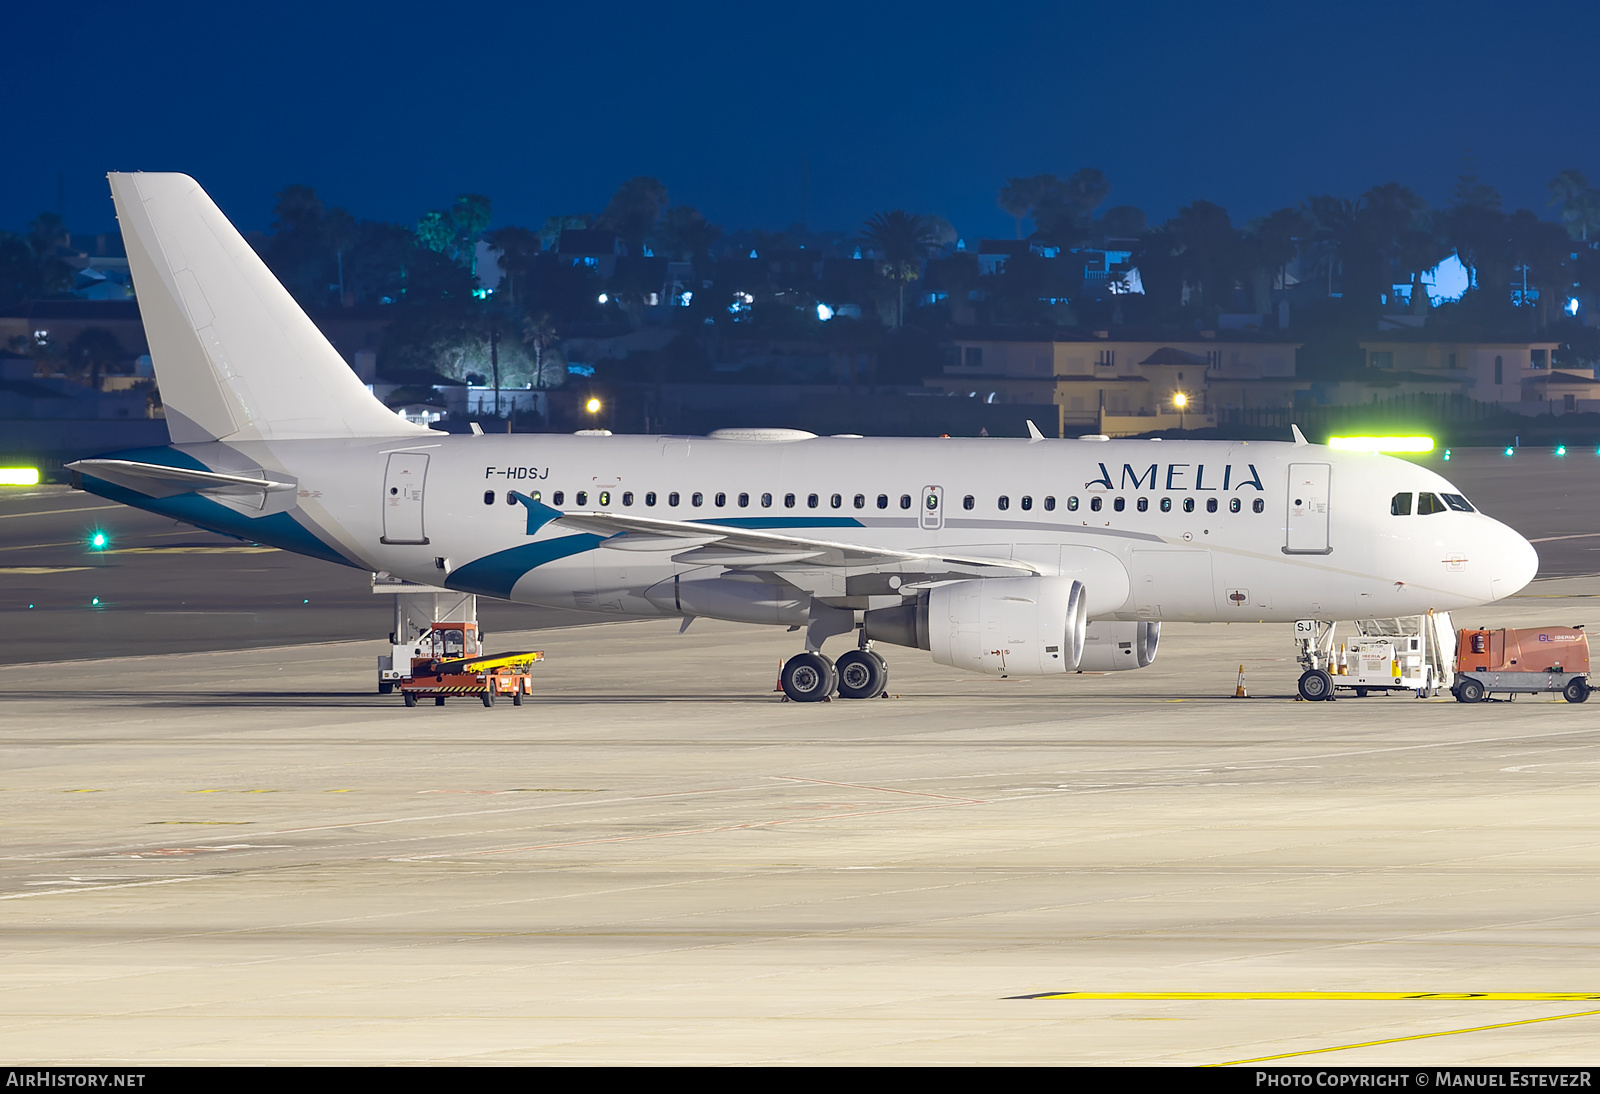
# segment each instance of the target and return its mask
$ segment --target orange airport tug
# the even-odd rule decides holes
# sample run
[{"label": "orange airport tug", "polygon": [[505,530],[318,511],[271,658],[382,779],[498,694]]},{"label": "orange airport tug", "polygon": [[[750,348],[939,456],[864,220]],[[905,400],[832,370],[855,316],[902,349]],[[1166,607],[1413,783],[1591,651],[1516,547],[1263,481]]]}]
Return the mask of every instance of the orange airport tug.
[{"label": "orange airport tug", "polygon": [[532,664],[543,659],[543,651],[524,651],[487,655],[481,652],[477,623],[472,622],[435,622],[427,633],[414,640],[410,676],[399,683],[405,705],[413,708],[420,698],[432,697],[436,705],[443,705],[448,697],[478,696],[485,707],[493,706],[498,696],[509,696],[514,705],[522,705],[524,695],[532,695],[530,671]]}]

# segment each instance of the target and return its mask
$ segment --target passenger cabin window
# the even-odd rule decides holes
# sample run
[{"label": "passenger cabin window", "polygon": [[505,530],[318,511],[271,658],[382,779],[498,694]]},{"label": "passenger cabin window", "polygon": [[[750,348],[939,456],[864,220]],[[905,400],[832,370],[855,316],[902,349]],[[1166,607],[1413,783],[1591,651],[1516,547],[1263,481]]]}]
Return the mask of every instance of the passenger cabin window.
[{"label": "passenger cabin window", "polygon": [[600,506],[605,507],[609,506],[611,501],[611,496],[609,491],[601,491],[598,497],[598,502]]},{"label": "passenger cabin window", "polygon": [[1046,496],[1043,503],[1045,511],[1054,511],[1056,507],[1056,498],[1053,496]]},{"label": "passenger cabin window", "polygon": [[714,497],[714,504],[718,507],[724,507],[726,504],[726,494],[723,492],[719,492]]},{"label": "passenger cabin window", "polygon": [[657,494],[653,491],[645,493],[644,502],[646,506],[655,506],[657,502]]},{"label": "passenger cabin window", "polygon": [[1002,511],[1009,510],[1010,500],[1008,496],[1003,495],[998,497],[997,506]]},{"label": "passenger cabin window", "polygon": [[770,493],[763,493],[761,496],[761,506],[765,508],[771,508],[774,496]]},{"label": "passenger cabin window", "polygon": [[1077,511],[1079,504],[1078,498],[1075,496],[1069,496],[1067,503],[1067,507],[1068,511]]},{"label": "passenger cabin window", "polygon": [[1184,498],[1182,508],[1185,513],[1192,513],[1195,508],[1195,499],[1191,498]]},{"label": "passenger cabin window", "polygon": [[1033,500],[1031,496],[1023,496],[1020,500],[1020,507],[1025,511],[1031,511],[1033,504]]},{"label": "passenger cabin window", "polygon": [[668,496],[668,505],[674,507],[678,506],[680,501],[680,496],[678,492],[671,492]]},{"label": "passenger cabin window", "polygon": [[[495,500],[495,492],[492,490],[485,492],[483,499],[485,505],[493,505]],[[508,501],[515,501],[510,496],[508,492]]]},{"label": "passenger cabin window", "polygon": [[1444,492],[1441,496],[1449,507],[1454,510],[1464,512],[1474,512],[1475,508],[1471,504],[1463,495]]},{"label": "passenger cabin window", "polygon": [[1411,514],[1412,508],[1412,495],[1409,491],[1395,494],[1391,502],[1391,515],[1400,516],[1407,516]]},{"label": "passenger cabin window", "polygon": [[[507,491],[505,498],[505,503],[508,505],[513,505],[517,504],[517,500],[513,491]],[[536,501],[539,495],[536,491],[532,496]]]},{"label": "passenger cabin window", "polygon": [[1242,500],[1236,497],[1230,500],[1229,509],[1231,513],[1239,513],[1242,508]]},{"label": "passenger cabin window", "polygon": [[1170,497],[1163,497],[1160,502],[1160,512],[1170,512],[1172,508],[1172,501]]},{"label": "passenger cabin window", "polygon": [[1101,511],[1103,504],[1103,500],[1100,496],[1091,497],[1090,504],[1091,511],[1097,512]]},{"label": "passenger cabin window", "polygon": [[1116,512],[1120,512],[1124,511],[1126,504],[1126,500],[1121,497],[1116,497],[1113,502],[1113,508]]},{"label": "passenger cabin window", "polygon": [[1144,512],[1148,510],[1149,504],[1148,498],[1143,497],[1137,498],[1136,507],[1139,512]]},{"label": "passenger cabin window", "polygon": [[704,497],[703,493],[699,492],[696,492],[691,495],[691,504],[696,507],[699,507],[703,505]]},{"label": "passenger cabin window", "polygon": [[1446,506],[1436,495],[1430,492],[1420,492],[1417,497],[1417,515],[1429,515],[1446,511]]},{"label": "passenger cabin window", "polygon": [[908,494],[903,494],[900,498],[900,507],[904,510],[909,510],[912,506],[912,497]]},{"label": "passenger cabin window", "polygon": [[832,508],[837,509],[841,508],[843,503],[842,495],[836,493],[831,495],[830,502]]},{"label": "passenger cabin window", "polygon": [[857,509],[861,509],[865,507],[865,495],[861,494],[856,494],[853,498],[853,507]]},{"label": "passenger cabin window", "polygon": [[1252,504],[1252,511],[1257,514],[1263,513],[1265,508],[1264,501],[1263,499],[1255,499]]},{"label": "passenger cabin window", "polygon": [[622,504],[625,506],[631,506],[634,501],[634,494],[630,491],[625,491],[622,496]]},{"label": "passenger cabin window", "polygon": [[579,491],[575,496],[575,504],[579,507],[583,507],[587,505],[588,501],[588,496],[586,491]]},{"label": "passenger cabin window", "polygon": [[880,510],[888,508],[889,500],[886,494],[877,495],[876,504]]},{"label": "passenger cabin window", "polygon": [[794,508],[796,503],[796,495],[792,493],[787,493],[784,497],[784,506],[787,508]]},{"label": "passenger cabin window", "polygon": [[750,500],[750,495],[747,493],[740,493],[738,496],[738,506],[742,508],[749,506]]},{"label": "passenger cabin window", "polygon": [[963,508],[966,510],[972,510],[975,506],[975,498],[971,495],[966,495],[963,499]]},{"label": "passenger cabin window", "polygon": [[1206,511],[1209,513],[1214,513],[1218,511],[1218,500],[1215,498],[1209,498],[1206,502]]}]

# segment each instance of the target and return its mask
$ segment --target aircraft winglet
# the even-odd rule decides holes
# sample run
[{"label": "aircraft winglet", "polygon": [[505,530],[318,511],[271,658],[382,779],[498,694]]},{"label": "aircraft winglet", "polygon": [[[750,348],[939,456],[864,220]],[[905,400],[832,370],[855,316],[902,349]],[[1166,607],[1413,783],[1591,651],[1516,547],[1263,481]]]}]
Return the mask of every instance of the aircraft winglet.
[{"label": "aircraft winglet", "polygon": [[1030,443],[1045,439],[1044,436],[1035,423],[1030,418],[1026,423],[1029,433]]},{"label": "aircraft winglet", "polygon": [[1291,424],[1291,428],[1295,446],[1307,446],[1309,443],[1297,425]]}]

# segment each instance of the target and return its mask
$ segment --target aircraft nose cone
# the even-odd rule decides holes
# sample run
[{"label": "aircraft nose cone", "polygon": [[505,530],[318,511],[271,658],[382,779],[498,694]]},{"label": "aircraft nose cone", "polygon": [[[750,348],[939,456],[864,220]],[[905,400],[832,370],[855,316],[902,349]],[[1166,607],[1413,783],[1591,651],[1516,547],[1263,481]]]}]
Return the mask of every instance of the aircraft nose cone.
[{"label": "aircraft nose cone", "polygon": [[1539,558],[1536,550],[1528,540],[1511,528],[1502,525],[1500,535],[1495,538],[1496,560],[1491,572],[1491,595],[1493,599],[1499,599],[1512,595],[1526,586],[1538,572]]}]

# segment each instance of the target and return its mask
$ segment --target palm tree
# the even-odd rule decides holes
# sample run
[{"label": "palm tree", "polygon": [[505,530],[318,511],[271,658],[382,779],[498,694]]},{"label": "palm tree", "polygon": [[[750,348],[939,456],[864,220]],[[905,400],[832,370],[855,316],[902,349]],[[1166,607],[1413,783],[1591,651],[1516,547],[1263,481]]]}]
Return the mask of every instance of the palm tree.
[{"label": "palm tree", "polygon": [[861,237],[863,245],[880,255],[880,269],[884,276],[897,283],[898,289],[897,327],[903,326],[904,286],[920,277],[922,262],[939,242],[935,226],[928,218],[899,209],[876,213],[864,223]]}]

